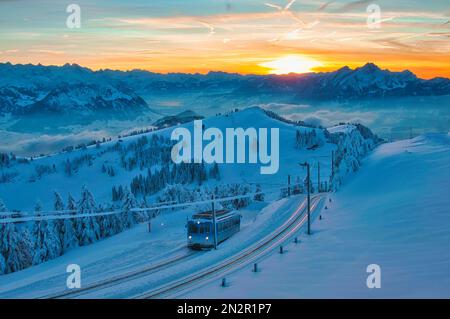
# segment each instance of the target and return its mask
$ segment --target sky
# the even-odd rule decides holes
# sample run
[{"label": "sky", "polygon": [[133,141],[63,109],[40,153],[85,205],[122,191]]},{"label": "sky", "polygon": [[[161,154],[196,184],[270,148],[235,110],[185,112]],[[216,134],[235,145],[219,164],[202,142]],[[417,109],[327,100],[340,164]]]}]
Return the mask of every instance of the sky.
[{"label": "sky", "polygon": [[[76,0],[0,0],[0,62],[62,65],[66,63],[76,63],[96,70],[105,68],[122,70],[141,69],[162,73],[173,72],[204,73],[215,71],[260,74],[273,74],[331,71],[346,65],[354,68],[370,62],[394,71],[409,69],[422,78],[450,77],[450,0],[372,0],[368,1],[288,0],[117,0],[86,1]],[[66,10],[71,3],[80,7],[80,28],[68,28],[67,21],[70,14]]]}]

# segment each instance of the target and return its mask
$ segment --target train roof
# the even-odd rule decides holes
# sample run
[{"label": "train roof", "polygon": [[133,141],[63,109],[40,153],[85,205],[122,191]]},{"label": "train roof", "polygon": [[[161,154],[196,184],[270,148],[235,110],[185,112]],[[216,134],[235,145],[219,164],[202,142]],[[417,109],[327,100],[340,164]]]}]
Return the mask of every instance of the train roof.
[{"label": "train roof", "polygon": [[[208,220],[208,221],[213,219],[213,216],[212,211],[206,211],[208,212],[203,212],[194,214],[192,215],[191,220],[198,220],[202,219],[204,220]],[[216,219],[219,220],[220,220],[236,215],[236,212],[225,210],[220,210],[216,211]]]}]

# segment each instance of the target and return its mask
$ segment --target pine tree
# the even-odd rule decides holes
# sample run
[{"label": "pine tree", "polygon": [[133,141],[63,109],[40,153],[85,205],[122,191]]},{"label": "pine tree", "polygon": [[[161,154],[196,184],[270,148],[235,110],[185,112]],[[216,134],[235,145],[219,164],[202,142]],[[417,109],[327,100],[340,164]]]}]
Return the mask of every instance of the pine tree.
[{"label": "pine tree", "polygon": [[260,184],[256,184],[256,187],[254,199],[256,201],[264,201],[265,198],[265,194],[262,192],[262,188]]},{"label": "pine tree", "polygon": [[[70,249],[70,248],[78,245],[78,240],[76,236],[75,226],[74,222],[75,218],[65,218],[63,219],[57,219],[55,222],[55,230],[59,238],[62,253]],[[64,211],[64,206],[63,201],[59,193],[55,191],[54,193],[55,199],[54,207],[55,211]],[[69,193],[69,203],[68,210],[72,210],[77,209],[74,207],[75,203],[74,200]]]},{"label": "pine tree", "polygon": [[19,248],[23,245],[20,244],[23,240],[19,234],[17,229],[13,223],[5,223],[0,226],[0,233],[1,237],[0,239],[1,253],[5,262],[5,266],[4,273],[8,273],[17,271],[29,266],[28,261],[26,257],[30,254],[30,250],[22,250]]},{"label": "pine tree", "polygon": [[[40,220],[36,220],[33,226],[31,234],[34,242],[34,253],[33,257],[32,264],[36,265],[48,260],[58,257],[62,254],[62,248],[60,240],[56,230],[55,223],[51,220],[47,220],[44,219]],[[42,206],[38,200],[35,207],[35,213],[37,217],[41,216]]]},{"label": "pine tree", "polygon": [[[0,241],[0,275],[6,273],[6,261],[3,255],[4,245],[3,241]],[[7,210],[6,207],[2,200],[0,198],[0,213],[8,211]],[[4,238],[3,237],[5,224],[0,224],[0,239]],[[2,218],[4,217],[0,214],[0,218]]]},{"label": "pine tree", "polygon": [[217,163],[214,163],[213,167],[210,169],[209,176],[211,178],[216,178],[214,179],[219,180],[221,179],[220,177],[220,173],[219,168]]},{"label": "pine tree", "polygon": [[129,191],[128,187],[125,187],[124,193],[124,197],[121,212],[122,210],[122,224],[123,224],[125,228],[129,228],[138,222],[139,222],[139,213],[134,213],[130,211],[134,208],[136,208],[137,204],[134,195]]},{"label": "pine tree", "polygon": [[[7,209],[3,201],[0,199],[0,213],[1,213],[3,212],[6,212],[7,210]],[[1,218],[4,216],[1,216],[1,214],[0,214],[0,217]]]},{"label": "pine tree", "polygon": [[76,206],[76,202],[75,200],[69,192],[67,204],[67,210],[71,211],[76,212],[77,208]]},{"label": "pine tree", "polygon": [[[100,228],[95,217],[91,216],[81,217],[78,222],[77,229],[77,234],[79,234],[79,241],[80,245],[87,245],[96,241],[100,238]],[[78,212],[81,214],[92,214],[96,212],[96,204],[93,196],[91,192],[84,186],[83,186],[80,200],[78,204]]]},{"label": "pine tree", "polygon": [[[13,222],[0,224],[0,274],[8,273],[20,270],[30,266],[31,262],[31,245],[27,231],[20,233],[19,232],[14,223]],[[6,212],[7,208],[0,199],[0,212]]]},{"label": "pine tree", "polygon": [[[111,215],[106,215],[104,216],[100,216],[98,217],[98,221],[100,229],[100,236],[101,238],[105,238],[115,234],[112,228],[111,220],[112,221]],[[103,208],[99,208],[99,211],[103,211]]]},{"label": "pine tree", "polygon": [[3,256],[1,252],[0,253],[0,275],[2,275],[6,273],[6,261]]},{"label": "pine tree", "polygon": [[297,130],[296,133],[296,148],[299,149],[300,149],[302,145],[301,144],[301,135],[300,131]]},{"label": "pine tree", "polygon": [[54,191],[54,210],[58,212],[64,210],[64,206],[63,201],[60,195],[57,191]]}]

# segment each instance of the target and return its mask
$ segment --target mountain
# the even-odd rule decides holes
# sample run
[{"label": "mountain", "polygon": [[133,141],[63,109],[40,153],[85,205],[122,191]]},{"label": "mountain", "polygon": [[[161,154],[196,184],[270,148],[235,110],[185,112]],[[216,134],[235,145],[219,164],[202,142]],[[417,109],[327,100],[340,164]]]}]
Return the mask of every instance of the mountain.
[{"label": "mountain", "polygon": [[68,113],[78,112],[81,114],[89,114],[99,110],[110,110],[130,113],[138,111],[147,107],[146,102],[140,97],[133,93],[118,89],[110,85],[76,84],[70,85],[62,85],[49,91],[43,98],[18,110],[21,114],[30,113]]},{"label": "mountain", "polygon": [[98,111],[114,111],[116,115],[138,113],[148,109],[147,103],[130,89],[118,83],[114,83],[103,77],[98,73],[79,66],[67,64],[61,67],[24,65],[13,65],[8,64],[0,64],[0,72],[3,76],[0,82],[0,113],[10,113],[18,115],[35,114],[54,114],[87,115],[93,114]]},{"label": "mountain", "polygon": [[258,80],[253,78],[249,81],[239,88],[238,92],[247,94],[250,92],[262,94],[293,94],[296,100],[308,99],[309,100],[350,100],[371,98],[422,96],[446,95],[450,94],[450,79],[442,78],[437,78],[430,80],[426,80],[418,78],[411,72],[407,70],[400,72],[393,72],[381,69],[373,63],[368,63],[362,67],[353,70],[348,67],[344,67],[334,72],[311,73],[305,74],[294,74],[275,76],[267,76]]},{"label": "mountain", "polygon": [[92,114],[99,110],[115,110],[119,116],[124,112],[139,112],[149,108],[146,102],[162,96],[167,97],[179,97],[190,104],[211,102],[217,107],[223,104],[228,106],[241,101],[257,101],[268,96],[296,102],[303,100],[352,100],[370,98],[422,96],[450,95],[450,78],[437,78],[429,80],[420,79],[409,71],[395,72],[381,69],[372,62],[353,70],[347,67],[331,72],[279,75],[244,75],[219,72],[211,72],[207,74],[184,74],[180,73],[160,74],[141,70],[125,71],[102,70],[94,71],[75,64],[67,64],[63,66],[21,65],[14,65],[4,62],[0,67],[0,113],[24,114],[33,113],[45,113]]},{"label": "mountain", "polygon": [[352,70],[347,67],[342,68],[334,72],[328,73],[323,73],[315,77],[311,77],[311,83],[307,86],[315,88],[312,92],[315,96],[341,99],[350,98],[384,97],[391,96],[414,96],[443,95],[450,94],[450,79],[432,80],[425,80],[417,78],[413,73],[407,70],[400,72],[392,72],[388,70],[383,70],[374,64],[368,63],[362,67]]}]

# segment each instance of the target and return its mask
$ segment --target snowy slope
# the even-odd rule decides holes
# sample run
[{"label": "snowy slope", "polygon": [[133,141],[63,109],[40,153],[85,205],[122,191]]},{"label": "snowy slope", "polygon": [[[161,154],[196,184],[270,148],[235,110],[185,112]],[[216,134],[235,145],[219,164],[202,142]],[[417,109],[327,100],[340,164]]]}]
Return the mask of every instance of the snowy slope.
[{"label": "snowy slope", "polygon": [[[256,274],[247,269],[234,274],[229,280],[231,286],[224,289],[215,283],[184,296],[191,298],[203,297],[208,298],[312,298],[316,297],[335,298],[450,298],[450,279],[448,272],[450,261],[450,199],[448,195],[450,184],[450,134],[434,134],[382,145],[366,159],[360,172],[339,191],[331,196],[332,201],[322,213],[324,219],[313,224],[313,237],[302,236],[300,245],[289,245],[287,254],[272,256],[260,264],[261,272]],[[368,289],[366,285],[366,267],[370,264],[378,264],[381,268],[381,289]]]},{"label": "snowy slope", "polygon": [[[0,183],[0,196],[9,209],[29,210],[33,208],[38,199],[42,202],[44,209],[52,209],[53,201],[53,190],[59,191],[64,199],[70,193],[77,199],[82,186],[86,185],[92,192],[98,203],[111,203],[111,189],[113,185],[129,185],[131,179],[141,173],[145,173],[146,167],[142,172],[138,167],[130,171],[120,168],[120,157],[118,153],[106,150],[117,144],[118,140],[100,144],[99,148],[93,146],[68,153],[57,154],[36,159],[26,164],[15,163],[9,167],[1,169],[2,173],[9,174],[13,176],[10,182]],[[203,121],[205,127],[216,127],[224,131],[228,127],[280,128],[280,168],[277,174],[266,176],[260,174],[260,164],[219,164],[221,178],[220,183],[262,183],[264,189],[278,185],[263,185],[270,183],[274,184],[287,183],[287,175],[291,173],[293,182],[300,177],[304,177],[305,171],[297,164],[309,158],[313,162],[321,161],[321,175],[323,181],[328,181],[331,170],[331,151],[336,149],[336,144],[326,143],[323,131],[317,128],[319,138],[323,139],[324,144],[316,150],[296,149],[295,144],[296,131],[307,132],[313,129],[305,127],[298,127],[271,118],[262,110],[258,108],[250,108],[243,111],[209,118]],[[167,128],[158,131],[121,139],[119,143],[123,148],[145,136],[149,138],[155,134],[169,138],[173,128]],[[64,164],[68,159],[72,160],[84,156],[89,156],[90,160],[83,164],[70,176],[66,176]],[[55,164],[55,170],[38,178],[35,167],[44,166],[53,168]],[[114,176],[102,173],[102,165],[114,167],[115,172]],[[192,131],[193,123],[182,124]],[[312,175],[313,181],[317,178],[316,170],[313,169]]]},{"label": "snowy slope", "polygon": [[[4,273],[14,272],[55,258],[75,246],[84,246],[118,233],[148,218],[147,214],[129,213],[131,208],[152,206],[156,202],[184,203],[209,199],[212,194],[220,198],[263,192],[267,200],[277,199],[287,194],[286,185],[290,175],[293,195],[305,191],[305,172],[298,164],[307,161],[311,164],[312,192],[317,192],[319,180],[319,162],[320,166],[320,183],[322,190],[335,189],[350,175],[360,167],[360,161],[376,144],[368,129],[357,125],[350,131],[331,134],[324,129],[300,126],[277,117],[259,108],[250,108],[243,111],[231,113],[206,119],[203,123],[204,129],[213,127],[223,132],[228,128],[279,129],[279,160],[276,149],[269,151],[273,161],[280,161],[278,172],[271,175],[261,175],[261,163],[185,164],[175,165],[169,156],[174,143],[169,140],[174,127],[156,131],[143,133],[56,154],[27,160],[3,155],[0,159],[0,197],[6,204],[0,211],[10,216],[21,214],[32,216],[38,211],[58,211],[67,208],[80,214],[73,223],[64,221],[64,225],[42,222],[30,222],[0,229],[5,233],[11,233],[23,239],[23,243],[17,240],[3,241],[2,253],[8,265],[1,268]],[[248,198],[223,202],[228,209],[239,209],[248,205],[253,195]],[[112,212],[116,213],[105,218],[83,217],[88,212]],[[334,154],[334,177],[330,179],[332,150]],[[194,123],[187,123],[182,125],[192,132]],[[254,147],[254,140],[245,147]],[[13,254],[8,250],[13,246]]]},{"label": "snowy slope", "polygon": [[[89,246],[76,248],[64,255],[48,262],[14,273],[0,276],[0,298],[33,298],[42,297],[67,290],[66,283],[66,266],[74,262],[82,267],[82,287],[119,275],[139,270],[150,265],[171,257],[189,252],[185,246],[186,234],[185,225],[186,217],[192,214],[192,209],[175,212],[167,212],[155,218],[152,222],[152,232],[148,234],[147,225],[141,225],[115,236],[93,244]],[[94,292],[83,297],[93,298],[116,297],[130,297],[139,292],[139,289],[149,289],[153,287],[161,280],[169,280],[182,274],[199,270],[237,253],[251,244],[270,234],[275,228],[280,226],[292,213],[299,203],[305,199],[303,195],[270,203],[255,203],[240,211],[243,217],[240,232],[225,242],[221,244],[219,250],[207,252],[199,252],[179,265],[174,266],[166,271],[162,271],[146,278],[139,278],[132,283],[128,283],[98,292]]]}]

